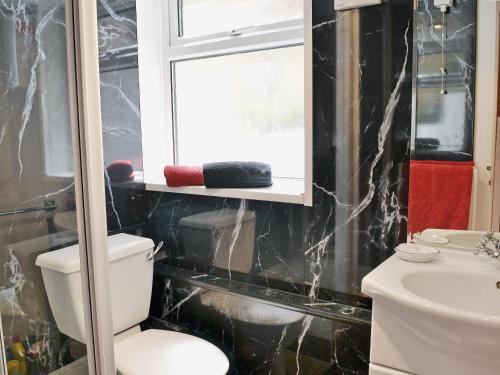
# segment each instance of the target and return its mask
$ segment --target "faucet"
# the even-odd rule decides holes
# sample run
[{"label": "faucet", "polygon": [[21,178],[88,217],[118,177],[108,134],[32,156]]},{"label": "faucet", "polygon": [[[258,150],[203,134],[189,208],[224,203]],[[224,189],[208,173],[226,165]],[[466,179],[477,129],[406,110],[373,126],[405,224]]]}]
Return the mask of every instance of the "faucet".
[{"label": "faucet", "polygon": [[[495,231],[491,230],[484,235],[481,240],[479,244],[475,247],[474,255],[478,255],[482,253],[487,254],[490,258],[494,259],[498,259],[500,256],[500,240],[494,237]],[[493,244],[494,248],[489,247],[488,244]]]}]

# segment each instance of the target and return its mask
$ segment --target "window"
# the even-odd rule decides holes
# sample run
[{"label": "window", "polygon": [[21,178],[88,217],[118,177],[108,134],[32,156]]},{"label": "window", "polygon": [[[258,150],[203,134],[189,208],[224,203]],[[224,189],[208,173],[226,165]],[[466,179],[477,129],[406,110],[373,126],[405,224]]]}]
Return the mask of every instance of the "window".
[{"label": "window", "polygon": [[[180,0],[178,6],[179,24],[177,29],[172,32],[180,37],[193,37],[221,33],[245,27],[251,28],[258,26],[271,25],[292,20],[299,20],[303,18],[303,0]],[[217,22],[207,22],[207,19],[212,20]]]},{"label": "window", "polygon": [[[217,161],[253,160],[269,163],[272,167],[275,186],[267,191],[269,200],[303,203],[306,189],[304,181],[311,178],[310,147],[305,139],[311,138],[307,118],[307,95],[305,85],[304,5],[302,0],[170,0],[166,6],[161,0],[137,1],[139,61],[145,180],[150,189],[160,185],[166,190],[161,172],[164,164],[197,165]],[[215,195],[206,189],[193,188],[174,190],[193,194]],[[232,191],[235,197],[265,199],[247,191],[240,193]],[[297,195],[302,199],[281,197],[277,195]],[[220,191],[214,194],[228,194]]]},{"label": "window", "polygon": [[[274,177],[304,178],[304,137],[303,82],[301,78],[303,70],[303,50],[302,45],[288,48],[271,49],[177,62],[173,64],[174,122],[177,141],[175,145],[178,164],[200,165],[207,161],[228,160],[255,160],[271,163]],[[277,153],[275,147],[283,141]]]}]

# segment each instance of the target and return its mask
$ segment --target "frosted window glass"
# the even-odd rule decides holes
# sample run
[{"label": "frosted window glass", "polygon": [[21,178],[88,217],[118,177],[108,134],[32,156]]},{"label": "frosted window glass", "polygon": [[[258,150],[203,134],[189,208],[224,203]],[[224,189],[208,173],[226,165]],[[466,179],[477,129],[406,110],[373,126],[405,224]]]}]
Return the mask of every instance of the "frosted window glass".
[{"label": "frosted window glass", "polygon": [[180,27],[179,36],[192,37],[222,32],[249,26],[256,26],[296,19],[301,19],[303,16],[303,0],[179,0],[180,15],[179,20]]},{"label": "frosted window glass", "polygon": [[270,163],[275,177],[304,178],[304,111],[303,46],[294,46],[285,48],[266,50],[177,62],[173,63],[174,103],[178,164],[195,165],[216,161],[260,161]]}]

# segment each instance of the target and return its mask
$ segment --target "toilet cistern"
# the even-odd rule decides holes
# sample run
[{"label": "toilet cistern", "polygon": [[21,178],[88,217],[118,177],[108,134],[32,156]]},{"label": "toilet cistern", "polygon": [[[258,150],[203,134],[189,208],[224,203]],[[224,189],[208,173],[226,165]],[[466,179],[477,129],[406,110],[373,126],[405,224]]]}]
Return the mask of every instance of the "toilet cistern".
[{"label": "toilet cistern", "polygon": [[[199,375],[201,368],[204,375],[225,375],[229,368],[229,361],[223,352],[211,343],[193,336],[165,330],[148,330],[140,332],[139,324],[148,318],[152,292],[154,256],[161,248],[161,243],[155,248],[151,239],[121,233],[108,237],[109,268],[113,330],[115,337],[115,358],[117,370],[123,375],[162,375],[166,373],[170,375]],[[86,333],[83,313],[84,311],[80,267],[79,246],[75,245],[39,255],[36,260],[36,265],[40,267],[51,309],[60,332],[82,343],[86,342]],[[189,357],[203,358],[203,362],[189,361]],[[143,372],[146,364],[148,372]]]}]

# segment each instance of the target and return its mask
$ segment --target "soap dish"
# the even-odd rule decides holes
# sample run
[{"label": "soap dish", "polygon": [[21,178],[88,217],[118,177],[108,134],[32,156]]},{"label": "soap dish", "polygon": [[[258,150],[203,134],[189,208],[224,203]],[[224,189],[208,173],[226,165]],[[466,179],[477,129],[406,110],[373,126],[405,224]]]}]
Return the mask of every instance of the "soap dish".
[{"label": "soap dish", "polygon": [[397,246],[395,250],[398,256],[403,260],[410,262],[422,263],[431,262],[440,252],[441,250],[430,247],[422,245],[410,243],[405,243]]},{"label": "soap dish", "polygon": [[425,245],[444,246],[447,245],[450,241],[449,239],[443,236],[438,235],[424,232],[425,233],[417,233],[413,236],[413,240],[418,244]]}]

